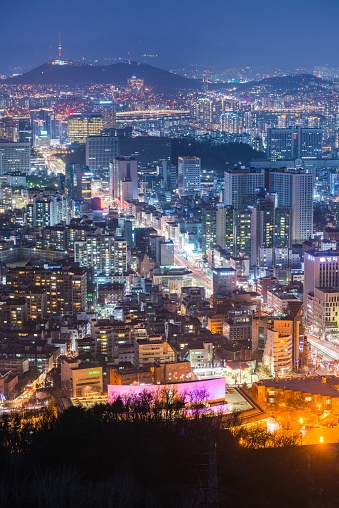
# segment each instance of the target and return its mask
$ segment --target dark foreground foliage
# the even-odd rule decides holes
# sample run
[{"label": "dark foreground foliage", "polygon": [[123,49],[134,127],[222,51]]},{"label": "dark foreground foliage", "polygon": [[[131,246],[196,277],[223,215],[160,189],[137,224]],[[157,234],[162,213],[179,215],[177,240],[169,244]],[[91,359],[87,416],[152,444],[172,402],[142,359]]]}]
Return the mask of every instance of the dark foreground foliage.
[{"label": "dark foreground foliage", "polygon": [[[18,418],[13,425],[4,419],[0,427],[0,508],[83,508],[200,507],[208,506],[233,507],[319,507],[330,508],[338,506],[339,489],[337,480],[339,470],[338,451],[320,447],[287,447],[275,449],[250,449],[239,446],[239,439],[225,428],[224,419],[198,416],[192,419],[177,418],[123,417],[111,405],[101,405],[88,410],[78,407],[71,408],[55,419],[52,412],[46,414],[38,425],[32,425],[28,417],[22,426]],[[217,444],[216,469],[209,465],[211,444],[214,440]]]}]

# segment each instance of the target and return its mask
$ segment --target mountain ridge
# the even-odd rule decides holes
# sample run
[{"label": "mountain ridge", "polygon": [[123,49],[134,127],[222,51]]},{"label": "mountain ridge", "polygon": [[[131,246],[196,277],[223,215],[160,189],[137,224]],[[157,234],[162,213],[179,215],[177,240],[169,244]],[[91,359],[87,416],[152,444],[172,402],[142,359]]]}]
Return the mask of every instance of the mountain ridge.
[{"label": "mountain ridge", "polygon": [[64,65],[53,65],[54,61],[45,63],[29,71],[19,75],[8,78],[3,82],[17,84],[44,85],[75,85],[95,83],[100,84],[110,84],[120,85],[127,84],[127,80],[135,76],[144,80],[145,86],[156,87],[162,87],[176,89],[200,89],[202,85],[200,81],[188,78],[151,65],[132,61],[127,61],[106,65],[94,65],[75,62],[68,62]]}]

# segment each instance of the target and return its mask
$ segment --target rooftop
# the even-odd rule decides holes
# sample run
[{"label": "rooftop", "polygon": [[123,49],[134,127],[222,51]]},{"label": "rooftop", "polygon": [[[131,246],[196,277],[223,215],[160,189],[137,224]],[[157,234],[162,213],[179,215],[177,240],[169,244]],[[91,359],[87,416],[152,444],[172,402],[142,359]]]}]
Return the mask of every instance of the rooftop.
[{"label": "rooftop", "polygon": [[319,395],[333,397],[339,397],[339,390],[336,388],[339,387],[339,378],[335,376],[328,376],[324,377],[318,376],[311,376],[313,377],[295,378],[287,378],[263,380],[255,384],[258,386],[263,386],[287,390],[298,391],[304,393],[309,393],[315,395]]}]

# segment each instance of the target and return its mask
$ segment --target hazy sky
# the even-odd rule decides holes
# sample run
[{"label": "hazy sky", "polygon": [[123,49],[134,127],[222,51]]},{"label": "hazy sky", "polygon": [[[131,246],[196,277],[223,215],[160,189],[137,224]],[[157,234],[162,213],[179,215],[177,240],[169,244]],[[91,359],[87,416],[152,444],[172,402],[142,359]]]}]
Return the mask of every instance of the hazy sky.
[{"label": "hazy sky", "polygon": [[[58,0],[36,0],[29,2],[22,0],[10,0],[0,10],[0,46],[5,45],[7,54],[14,61],[20,57],[22,45],[41,44],[56,46],[59,30],[62,35],[62,39],[65,50],[74,43],[87,43],[105,34],[118,31],[131,32],[155,38],[173,33],[180,33],[182,37],[188,32],[187,45],[194,36],[221,47],[225,46],[231,48],[233,56],[245,55],[249,62],[267,58],[271,65],[276,59],[277,65],[307,65],[329,63],[336,66],[339,40],[339,2],[335,0],[269,0],[215,0],[211,2],[204,0],[165,0],[161,1],[149,0]],[[179,51],[174,43],[173,52]]]}]

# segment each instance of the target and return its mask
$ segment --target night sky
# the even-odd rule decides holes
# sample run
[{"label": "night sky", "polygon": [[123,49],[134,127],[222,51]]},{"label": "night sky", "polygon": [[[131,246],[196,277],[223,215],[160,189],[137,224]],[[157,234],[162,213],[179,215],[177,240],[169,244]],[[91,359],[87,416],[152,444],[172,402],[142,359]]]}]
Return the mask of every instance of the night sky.
[{"label": "night sky", "polygon": [[0,17],[0,73],[16,66],[32,66],[48,60],[49,45],[52,45],[53,56],[56,56],[58,33],[62,32],[63,58],[115,58],[128,56],[140,60],[142,52],[159,54],[151,63],[168,67],[195,63],[229,66],[262,66],[292,68],[303,68],[326,64],[339,66],[337,49],[339,42],[339,2],[335,0],[278,0],[239,1],[217,0],[210,2],[203,0],[140,1],[84,0],[62,0],[51,2],[47,0],[36,0],[29,2],[22,0],[11,0],[2,7]]}]

